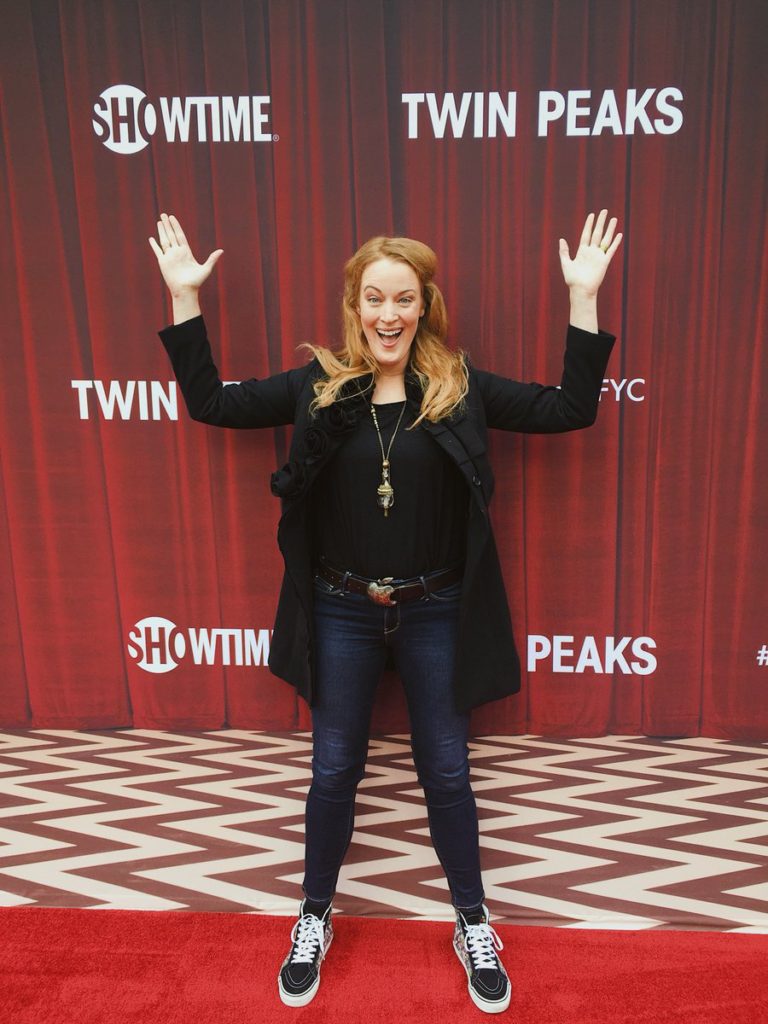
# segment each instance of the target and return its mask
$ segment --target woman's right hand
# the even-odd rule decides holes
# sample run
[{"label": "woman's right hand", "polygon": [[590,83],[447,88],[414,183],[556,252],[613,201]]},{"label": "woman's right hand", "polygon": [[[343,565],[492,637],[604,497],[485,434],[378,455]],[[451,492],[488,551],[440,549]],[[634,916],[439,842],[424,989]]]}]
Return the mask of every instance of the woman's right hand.
[{"label": "woman's right hand", "polygon": [[171,294],[174,299],[195,294],[210,275],[223,250],[219,249],[212,252],[203,264],[197,262],[192,252],[179,222],[174,216],[163,213],[157,223],[158,240],[150,236],[149,242],[156,256],[162,274]]}]

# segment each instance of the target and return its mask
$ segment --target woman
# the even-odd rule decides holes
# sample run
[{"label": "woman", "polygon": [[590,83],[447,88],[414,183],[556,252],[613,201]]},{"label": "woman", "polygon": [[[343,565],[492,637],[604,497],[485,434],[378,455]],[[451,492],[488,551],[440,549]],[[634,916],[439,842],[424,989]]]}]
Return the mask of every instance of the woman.
[{"label": "woman", "polygon": [[520,674],[502,575],[487,512],[494,481],[486,453],[487,427],[530,432],[559,432],[589,426],[595,419],[604,372],[614,337],[598,329],[596,299],[604,274],[622,239],[606,210],[588,215],[574,259],[562,238],[559,255],[572,306],[560,388],[511,381],[473,367],[465,354],[446,348],[447,319],[442,297],[433,280],[437,258],[429,247],[408,238],[375,238],[364,244],[345,266],[342,347],[335,353],[310,345],[315,357],[306,366],[264,379],[223,387],[211,356],[197,294],[223,252],[216,249],[202,265],[195,260],[177,218],[161,214],[157,238],[149,240],[172,296],[174,325],[160,332],[192,418],[224,427],[263,427],[294,423],[289,463],[272,477],[272,491],[283,500],[277,539],[286,565],[268,663],[275,674],[292,683],[311,706],[313,729],[312,779],[306,810],[304,897],[277,983],[285,1004],[303,1006],[318,992],[321,965],[332,940],[331,907],[340,868],[353,833],[355,792],[364,773],[374,692],[389,655],[397,668],[408,700],[415,767],[425,794],[431,837],[446,876],[455,913],[454,948],[465,969],[472,1001],[485,1012],[500,1012],[508,1007],[512,988],[496,951],[504,948],[490,923],[481,879],[477,811],[469,780],[468,743],[470,708],[518,691]]}]

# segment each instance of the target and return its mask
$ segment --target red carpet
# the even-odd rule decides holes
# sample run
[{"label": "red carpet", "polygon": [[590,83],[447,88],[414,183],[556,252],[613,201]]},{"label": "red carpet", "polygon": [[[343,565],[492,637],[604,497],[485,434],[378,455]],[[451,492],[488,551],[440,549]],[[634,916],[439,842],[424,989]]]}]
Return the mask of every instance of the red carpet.
[{"label": "red carpet", "polygon": [[[334,917],[335,937],[323,969],[320,993],[306,1008],[290,1009],[279,1002],[275,976],[286,949],[292,919],[223,913],[151,912],[13,908],[0,910],[0,1020],[21,1024],[240,1024],[278,1021],[422,1023],[493,1020],[470,1004],[463,971],[451,948],[451,924]],[[514,984],[512,1006],[495,1019],[535,1024],[757,1024],[768,1020],[768,936],[697,932],[619,932],[502,926],[497,929],[506,946],[502,955]],[[416,986],[423,970],[433,979],[429,993]]]}]

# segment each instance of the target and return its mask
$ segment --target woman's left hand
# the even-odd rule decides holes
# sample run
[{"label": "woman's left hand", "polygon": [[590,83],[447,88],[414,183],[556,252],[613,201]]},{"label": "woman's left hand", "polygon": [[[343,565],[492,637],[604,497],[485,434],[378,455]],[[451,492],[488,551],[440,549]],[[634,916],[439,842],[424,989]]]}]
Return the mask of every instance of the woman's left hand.
[{"label": "woman's left hand", "polygon": [[568,244],[562,237],[559,241],[559,254],[565,283],[572,290],[586,297],[590,297],[596,295],[605,275],[607,268],[623,237],[621,233],[614,235],[618,219],[613,216],[605,227],[608,210],[604,209],[599,214],[595,223],[595,213],[590,213],[587,217],[575,256],[571,260]]}]

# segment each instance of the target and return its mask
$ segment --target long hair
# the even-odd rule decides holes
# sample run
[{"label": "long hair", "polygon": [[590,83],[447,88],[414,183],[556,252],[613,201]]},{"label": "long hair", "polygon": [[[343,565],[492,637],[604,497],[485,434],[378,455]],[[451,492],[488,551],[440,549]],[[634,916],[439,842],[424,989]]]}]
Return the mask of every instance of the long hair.
[{"label": "long hair", "polygon": [[409,238],[377,236],[364,243],[345,265],[342,307],[343,344],[335,352],[321,346],[307,345],[318,359],[327,377],[315,381],[315,398],[310,406],[313,411],[333,403],[346,383],[365,375],[378,373],[378,367],[363,333],[359,311],[361,281],[365,268],[374,261],[385,258],[404,263],[413,269],[420,283],[425,311],[420,319],[410,352],[409,371],[415,375],[423,392],[420,414],[412,427],[424,419],[436,422],[461,406],[468,390],[468,377],[463,351],[451,351],[446,344],[448,320],[443,297],[433,280],[437,264],[435,252],[425,244]]}]

